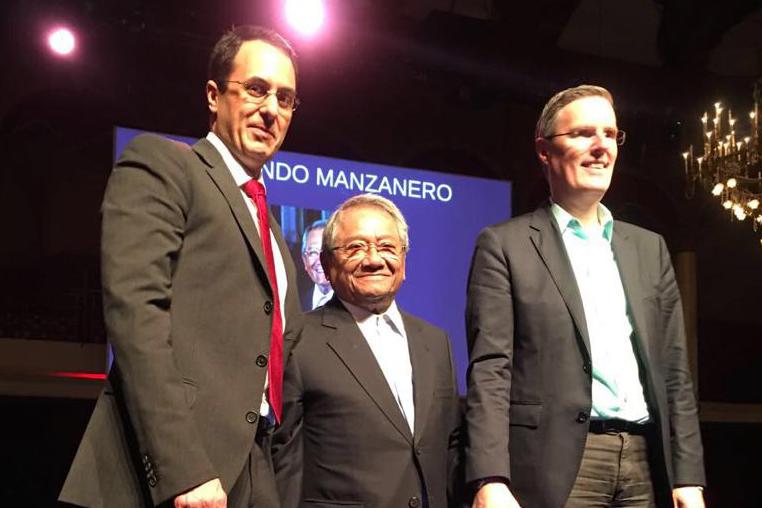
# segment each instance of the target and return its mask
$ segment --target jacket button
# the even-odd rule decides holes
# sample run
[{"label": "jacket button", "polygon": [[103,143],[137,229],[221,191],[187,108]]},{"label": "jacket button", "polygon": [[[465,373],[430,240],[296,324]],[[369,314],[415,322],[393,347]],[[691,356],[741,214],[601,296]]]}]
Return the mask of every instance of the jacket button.
[{"label": "jacket button", "polygon": [[588,414],[584,412],[579,412],[577,416],[576,421],[579,423],[585,423],[588,419]]},{"label": "jacket button", "polygon": [[269,315],[272,312],[273,308],[273,303],[269,300],[265,302],[263,306],[265,313]]},{"label": "jacket button", "polygon": [[590,371],[590,365],[586,363],[583,366],[583,370],[585,373],[589,373]]},{"label": "jacket button", "polygon": [[157,483],[157,479],[155,477],[152,477],[148,478],[148,483],[151,488],[156,487]]},{"label": "jacket button", "polygon": [[262,367],[263,367],[267,366],[268,360],[266,359],[268,358],[263,355],[258,355],[255,362],[257,366]]},{"label": "jacket button", "polygon": [[245,416],[247,422],[251,424],[253,424],[257,423],[259,417],[258,413],[257,413],[253,411],[248,411]]},{"label": "jacket button", "polygon": [[415,450],[415,454],[419,456],[422,454],[422,451],[420,447],[416,447]]},{"label": "jacket button", "polygon": [[413,496],[409,499],[408,504],[409,508],[417,508],[421,505],[420,500],[417,496]]}]

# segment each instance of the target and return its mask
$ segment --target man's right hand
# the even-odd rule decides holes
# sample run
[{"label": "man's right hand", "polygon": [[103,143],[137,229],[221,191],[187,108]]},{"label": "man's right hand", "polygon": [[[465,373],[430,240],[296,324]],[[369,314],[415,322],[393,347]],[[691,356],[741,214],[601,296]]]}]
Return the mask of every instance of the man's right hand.
[{"label": "man's right hand", "polygon": [[227,497],[218,478],[215,478],[192,489],[178,496],[174,500],[174,508],[227,508]]},{"label": "man's right hand", "polygon": [[506,485],[500,482],[484,484],[477,492],[473,500],[472,508],[520,508],[520,506]]}]

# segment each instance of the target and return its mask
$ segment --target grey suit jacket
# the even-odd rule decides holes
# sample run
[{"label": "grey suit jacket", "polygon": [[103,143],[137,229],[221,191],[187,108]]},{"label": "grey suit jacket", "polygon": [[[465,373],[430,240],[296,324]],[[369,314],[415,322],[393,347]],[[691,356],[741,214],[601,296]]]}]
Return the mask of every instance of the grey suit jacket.
[{"label": "grey suit jacket", "polygon": [[273,448],[276,477],[285,507],[343,507],[390,508],[423,506],[425,495],[431,508],[447,506],[448,486],[454,479],[459,439],[460,420],[456,381],[449,340],[444,332],[410,315],[402,313],[408,338],[413,376],[415,423],[412,434],[367,343],[350,313],[335,298],[327,304],[306,315],[298,346],[294,349],[286,370],[284,386],[284,424],[275,432]]},{"label": "grey suit jacket", "polygon": [[[592,402],[590,345],[580,293],[557,226],[546,206],[531,213],[483,230],[477,241],[469,278],[466,318],[470,357],[467,404],[468,443],[466,474],[467,481],[496,476],[507,478],[521,505],[533,508],[556,508],[563,506],[575,480],[585,444]],[[662,236],[620,221],[615,222],[612,244],[627,299],[634,330],[634,345],[641,369],[650,414],[659,428],[660,446],[655,451],[654,472],[663,471],[664,487],[659,494],[667,505],[668,485],[704,485],[701,441],[695,399],[687,363],[682,306],[669,254]]]},{"label": "grey suit jacket", "polygon": [[[102,210],[102,272],[105,320],[115,359],[107,384],[97,403],[59,499],[84,506],[129,507],[158,504],[217,476],[228,491],[242,470],[252,448],[265,379],[273,309],[272,294],[257,229],[238,189],[217,150],[204,138],[192,147],[150,135],[141,135],[128,144],[109,179]],[[286,296],[287,327],[299,316],[294,267],[273,216],[269,218],[286,266],[288,289]],[[287,328],[284,350],[287,356],[293,336]]]}]

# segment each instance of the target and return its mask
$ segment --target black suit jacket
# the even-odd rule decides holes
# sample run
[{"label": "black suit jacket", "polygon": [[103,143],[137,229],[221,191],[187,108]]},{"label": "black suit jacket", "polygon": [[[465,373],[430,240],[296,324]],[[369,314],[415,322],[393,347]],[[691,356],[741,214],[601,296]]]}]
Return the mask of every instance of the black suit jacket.
[{"label": "black suit jacket", "polygon": [[[273,309],[272,296],[259,236],[239,189],[216,149],[205,138],[192,147],[150,135],[136,137],[125,149],[108,182],[103,204],[102,271],[105,320],[115,359],[106,388],[99,399],[60,496],[61,500],[80,505],[113,508],[158,504],[217,476],[228,491],[246,463],[255,435],[266,372]],[[273,215],[269,219],[285,263],[288,281],[286,300],[287,327],[299,316],[294,267]],[[293,340],[287,329],[284,349],[286,356]]]},{"label": "black suit jacket", "polygon": [[339,507],[392,508],[421,506],[426,495],[431,508],[447,506],[448,483],[453,479],[457,457],[460,421],[456,381],[449,340],[444,332],[410,315],[402,313],[409,345],[413,376],[415,422],[412,434],[366,341],[350,313],[335,297],[326,305],[306,315],[299,345],[293,351],[286,370],[284,386],[284,423],[276,432],[273,445],[276,476],[285,507]]},{"label": "black suit jacket", "polygon": [[[561,235],[547,206],[535,212],[483,230],[477,241],[469,278],[466,319],[470,356],[467,403],[468,447],[466,480],[471,481],[494,476],[509,478],[511,490],[523,507],[556,508],[563,506],[575,480],[585,444],[592,402],[592,386],[590,348],[582,301]],[[650,413],[659,429],[659,450],[654,450],[656,471],[665,470],[665,485],[704,485],[701,441],[695,399],[687,363],[682,306],[671,262],[664,240],[659,235],[620,221],[615,222],[612,246],[624,288],[634,331],[634,343]],[[668,491],[660,492],[666,503]]]}]

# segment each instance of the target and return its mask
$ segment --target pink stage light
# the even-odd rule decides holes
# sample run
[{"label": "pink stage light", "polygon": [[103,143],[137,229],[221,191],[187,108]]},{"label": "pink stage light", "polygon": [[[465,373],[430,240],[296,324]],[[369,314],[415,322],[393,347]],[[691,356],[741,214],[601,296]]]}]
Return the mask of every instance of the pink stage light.
[{"label": "pink stage light", "polygon": [[286,0],[285,5],[285,16],[289,24],[298,32],[305,36],[312,36],[320,29],[323,24],[325,16],[325,9],[323,4],[323,0]]},{"label": "pink stage light", "polygon": [[48,46],[54,54],[65,57],[71,55],[74,51],[76,47],[76,39],[73,32],[69,29],[65,27],[58,27],[48,32],[47,39]]}]

